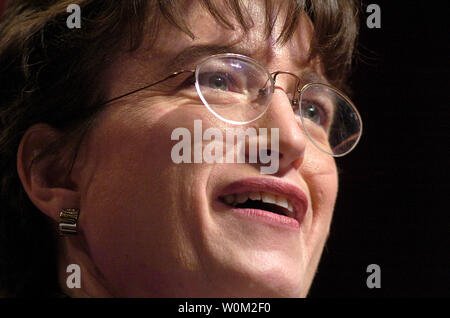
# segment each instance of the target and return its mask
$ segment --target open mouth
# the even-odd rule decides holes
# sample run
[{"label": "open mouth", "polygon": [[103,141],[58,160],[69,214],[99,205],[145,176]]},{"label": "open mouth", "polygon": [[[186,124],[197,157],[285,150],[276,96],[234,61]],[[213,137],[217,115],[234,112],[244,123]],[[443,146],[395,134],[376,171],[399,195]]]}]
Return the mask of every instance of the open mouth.
[{"label": "open mouth", "polygon": [[221,190],[216,198],[219,202],[228,207],[239,215],[249,217],[254,220],[257,219],[262,220],[266,223],[284,225],[297,229],[301,226],[303,220],[308,208],[308,199],[305,193],[300,187],[277,178],[248,177],[230,183]]},{"label": "open mouth", "polygon": [[295,219],[295,215],[294,208],[292,204],[289,199],[281,195],[262,191],[260,192],[247,192],[235,194],[231,194],[224,196],[220,197],[220,200],[226,204],[231,206],[235,208],[246,209],[253,209],[266,211]]}]

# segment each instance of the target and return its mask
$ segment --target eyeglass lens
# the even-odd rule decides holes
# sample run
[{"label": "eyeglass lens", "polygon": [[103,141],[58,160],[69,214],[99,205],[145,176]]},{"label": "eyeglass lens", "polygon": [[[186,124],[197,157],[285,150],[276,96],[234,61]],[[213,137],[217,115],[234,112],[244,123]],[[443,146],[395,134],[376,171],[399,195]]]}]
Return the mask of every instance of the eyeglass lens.
[{"label": "eyeglass lens", "polygon": [[266,110],[270,102],[272,87],[272,82],[267,83],[268,75],[267,71],[259,65],[254,63],[249,59],[243,57],[229,56],[225,56],[220,58],[211,58],[205,61],[197,68],[196,77],[196,83],[199,94],[206,106],[218,117],[228,122],[236,124],[248,123],[260,117]]}]

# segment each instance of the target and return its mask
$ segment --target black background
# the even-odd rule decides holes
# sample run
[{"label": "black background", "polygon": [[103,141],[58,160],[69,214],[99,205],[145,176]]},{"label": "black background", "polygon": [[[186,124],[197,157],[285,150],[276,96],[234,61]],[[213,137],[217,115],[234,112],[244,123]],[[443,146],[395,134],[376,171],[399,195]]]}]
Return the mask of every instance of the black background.
[{"label": "black background", "polygon": [[[450,292],[448,232],[450,224],[448,220],[449,176],[449,125],[450,121],[449,100],[449,57],[449,24],[450,10],[446,2],[424,1],[365,1],[359,44],[361,57],[352,80],[355,102],[363,117],[364,134],[358,147],[346,157],[336,160],[341,169],[339,194],[329,240],[326,245],[316,278],[310,291],[310,297],[433,297],[448,297]],[[369,29],[366,24],[366,6],[371,3],[377,3],[381,9],[381,29]],[[381,269],[381,289],[369,289],[365,282],[369,275],[366,271],[369,264],[378,264]]]}]

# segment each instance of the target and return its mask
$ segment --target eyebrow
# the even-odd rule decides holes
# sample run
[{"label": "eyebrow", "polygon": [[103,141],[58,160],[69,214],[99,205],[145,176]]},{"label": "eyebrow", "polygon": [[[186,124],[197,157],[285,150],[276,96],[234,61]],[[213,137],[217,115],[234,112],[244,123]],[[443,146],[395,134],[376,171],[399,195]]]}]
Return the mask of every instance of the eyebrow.
[{"label": "eyebrow", "polygon": [[205,57],[211,55],[225,53],[232,53],[244,55],[249,56],[253,56],[252,52],[243,48],[233,45],[195,45],[186,48],[181,51],[173,58],[169,60],[166,64],[166,68],[173,72],[174,71],[178,71],[187,67],[191,64],[196,61],[200,58]]}]

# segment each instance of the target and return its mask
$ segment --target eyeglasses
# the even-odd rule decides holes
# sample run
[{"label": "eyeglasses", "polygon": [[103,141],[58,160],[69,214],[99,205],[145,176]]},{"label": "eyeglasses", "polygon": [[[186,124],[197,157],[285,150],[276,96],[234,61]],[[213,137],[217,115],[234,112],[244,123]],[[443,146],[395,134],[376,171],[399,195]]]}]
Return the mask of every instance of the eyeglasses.
[{"label": "eyeglasses", "polygon": [[299,117],[307,136],[318,149],[334,157],[344,156],[354,149],[360,139],[362,132],[362,122],[361,117],[354,104],[347,96],[337,89],[327,84],[314,82],[306,84],[300,89],[301,78],[289,72],[279,71],[271,73],[262,65],[252,58],[238,54],[227,53],[210,56],[197,65],[196,70],[184,70],[175,72],[160,80],[107,101],[103,104],[109,103],[153,86],[184,73],[192,73],[195,77],[195,87],[199,98],[212,114],[225,122],[236,125],[248,124],[261,118],[269,108],[273,94],[277,77],[283,74],[293,76],[296,80],[295,89],[292,95],[288,94],[294,114]]}]

